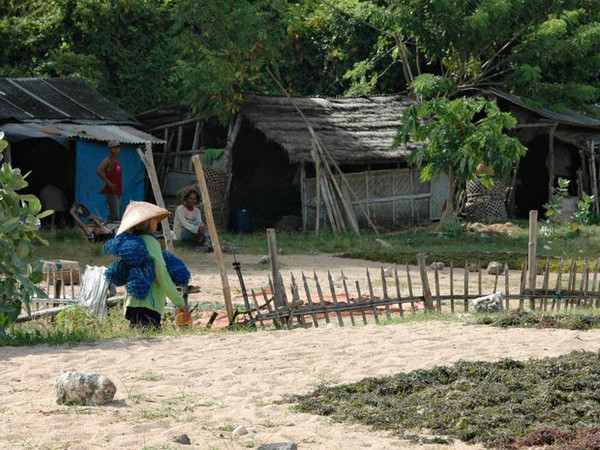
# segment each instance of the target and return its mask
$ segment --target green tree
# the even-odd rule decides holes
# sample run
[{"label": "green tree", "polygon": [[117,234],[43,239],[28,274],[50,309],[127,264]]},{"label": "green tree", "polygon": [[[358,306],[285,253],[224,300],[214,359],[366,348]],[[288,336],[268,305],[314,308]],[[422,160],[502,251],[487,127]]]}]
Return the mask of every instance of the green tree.
[{"label": "green tree", "polygon": [[[443,97],[426,101],[408,108],[403,114],[402,123],[397,140],[397,144],[413,141],[423,144],[411,154],[410,163],[422,168],[421,179],[427,181],[442,174],[447,174],[449,178],[450,190],[445,210],[440,221],[439,228],[443,229],[454,217],[454,199],[458,188],[467,181],[474,178],[477,166],[482,165],[491,167],[495,176],[501,178],[507,175],[519,158],[525,154],[526,149],[517,139],[507,136],[503,131],[515,128],[516,120],[508,113],[501,112],[495,103],[480,97],[463,97],[452,100]],[[491,186],[494,180],[484,173],[481,180],[486,186]]]},{"label": "green tree", "polygon": [[244,91],[269,91],[271,82],[264,68],[277,62],[285,29],[282,21],[285,10],[285,4],[276,0],[234,0],[226,2],[214,1],[199,2],[195,0],[178,0],[175,26],[179,50],[176,71],[176,75],[181,81],[180,96],[186,104],[193,106],[199,116],[205,117],[218,116],[224,123],[231,114],[237,112]]},{"label": "green tree", "polygon": [[[492,86],[499,87],[528,98],[531,102],[557,109],[569,107],[597,113],[597,109],[588,107],[600,99],[600,56],[597,51],[600,46],[600,3],[587,0],[471,0],[392,0],[385,2],[345,0],[342,4],[323,0],[318,8],[326,8],[367,23],[379,34],[378,53],[384,52],[385,46],[401,66],[404,86],[410,86],[419,75],[430,74],[445,77],[453,88],[447,95],[460,95],[464,92]],[[376,78],[378,85],[386,84],[383,79],[397,74],[369,64],[371,59],[357,61],[353,71],[362,71],[366,79]]]},{"label": "green tree", "polygon": [[[12,168],[10,164],[4,162],[0,169],[0,334],[4,333],[5,328],[16,320],[23,306],[29,311],[30,296],[34,294],[45,295],[42,291],[34,285],[42,279],[42,274],[39,268],[39,261],[33,257],[33,242],[37,240],[47,245],[37,232],[40,225],[40,219],[52,213],[52,211],[46,211],[40,214],[41,206],[40,201],[33,195],[22,195],[17,192],[27,186],[25,179],[18,168]],[[8,146],[7,142],[3,140],[4,133],[0,131],[0,162],[3,158],[2,151]],[[28,276],[29,267],[33,269]]]}]

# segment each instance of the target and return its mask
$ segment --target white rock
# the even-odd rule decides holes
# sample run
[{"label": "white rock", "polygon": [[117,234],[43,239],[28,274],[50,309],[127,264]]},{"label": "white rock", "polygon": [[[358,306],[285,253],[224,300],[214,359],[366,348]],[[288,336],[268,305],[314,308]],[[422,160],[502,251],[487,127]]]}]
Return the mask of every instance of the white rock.
[{"label": "white rock", "polygon": [[55,389],[57,397],[57,403],[61,404],[82,405],[100,405],[108,403],[112,401],[116,392],[116,386],[109,378],[103,375],[84,371],[76,371],[74,372],[66,372],[58,375],[55,381]]},{"label": "white rock", "polygon": [[387,278],[392,278],[395,276],[394,271],[394,267],[392,266],[390,266],[384,269],[384,277]]},{"label": "white rock", "polygon": [[501,263],[495,261],[491,261],[488,266],[487,269],[487,273],[493,275],[500,275],[504,273],[504,268]]},{"label": "white rock", "polygon": [[259,260],[259,264],[268,264],[270,263],[270,259],[269,255],[265,255]]},{"label": "white rock", "polygon": [[472,306],[474,311],[479,312],[502,312],[504,309],[502,303],[502,294],[500,292],[489,295],[477,298],[472,300]]}]

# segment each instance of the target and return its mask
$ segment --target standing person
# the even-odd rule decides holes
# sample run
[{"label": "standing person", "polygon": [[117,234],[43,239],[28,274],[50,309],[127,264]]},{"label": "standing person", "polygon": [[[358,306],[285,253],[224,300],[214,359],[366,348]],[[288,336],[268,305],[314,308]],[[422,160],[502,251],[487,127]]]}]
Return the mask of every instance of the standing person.
[{"label": "standing person", "polygon": [[179,240],[190,242],[205,247],[210,252],[212,249],[209,232],[203,223],[201,213],[197,206],[199,199],[199,194],[193,190],[189,190],[184,197],[183,204],[176,207],[174,222],[174,232]]},{"label": "standing person", "polygon": [[159,330],[161,326],[161,316],[165,306],[166,296],[178,307],[191,322],[191,316],[183,297],[174,285],[187,286],[189,281],[190,273],[182,262],[171,254],[161,250],[160,243],[153,237],[158,223],[169,215],[168,211],[150,203],[132,201],[127,207],[115,238],[105,243],[102,251],[106,254],[112,254],[121,258],[108,268],[105,275],[110,282],[116,285],[125,285],[127,293],[124,303],[125,316],[130,322],[130,328],[147,327]]},{"label": "standing person", "polygon": [[97,168],[97,174],[106,184],[98,191],[105,196],[108,209],[108,221],[119,221],[121,217],[122,175],[122,167],[119,159],[119,155],[121,147],[119,141],[111,140],[107,146],[110,153]]}]

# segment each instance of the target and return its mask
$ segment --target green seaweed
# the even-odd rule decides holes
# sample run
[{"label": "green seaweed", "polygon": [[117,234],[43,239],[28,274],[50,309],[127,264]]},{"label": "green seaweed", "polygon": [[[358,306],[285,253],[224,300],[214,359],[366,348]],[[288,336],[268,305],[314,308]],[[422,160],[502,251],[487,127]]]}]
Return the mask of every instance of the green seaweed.
[{"label": "green seaweed", "polygon": [[451,367],[441,366],[428,370],[418,370],[382,378],[368,378],[356,383],[329,387],[324,386],[307,395],[299,395],[288,398],[299,411],[327,416],[337,421],[348,421],[364,423],[376,429],[390,430],[400,435],[425,429],[435,435],[458,439],[471,443],[483,443],[488,446],[501,446],[512,445],[542,424],[571,432],[598,427],[600,423],[600,353],[574,352],[560,357],[523,361],[505,359],[495,362],[472,362],[460,361]]}]

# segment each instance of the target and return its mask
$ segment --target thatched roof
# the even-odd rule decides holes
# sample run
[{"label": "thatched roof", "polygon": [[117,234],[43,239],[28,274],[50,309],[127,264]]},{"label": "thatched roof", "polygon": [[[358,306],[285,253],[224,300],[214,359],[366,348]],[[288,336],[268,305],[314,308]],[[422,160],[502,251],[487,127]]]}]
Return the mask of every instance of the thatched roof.
[{"label": "thatched roof", "polygon": [[[395,96],[380,97],[340,98],[335,99],[315,98],[292,98],[307,118],[316,133],[338,163],[349,164],[360,164],[405,161],[415,146],[410,144],[406,147],[392,148],[393,141],[397,133],[403,111],[413,103],[409,98]],[[307,126],[288,98],[251,95],[247,93],[241,111],[242,115],[248,120],[270,140],[274,141],[283,147],[291,162],[311,161],[312,140]]]}]

